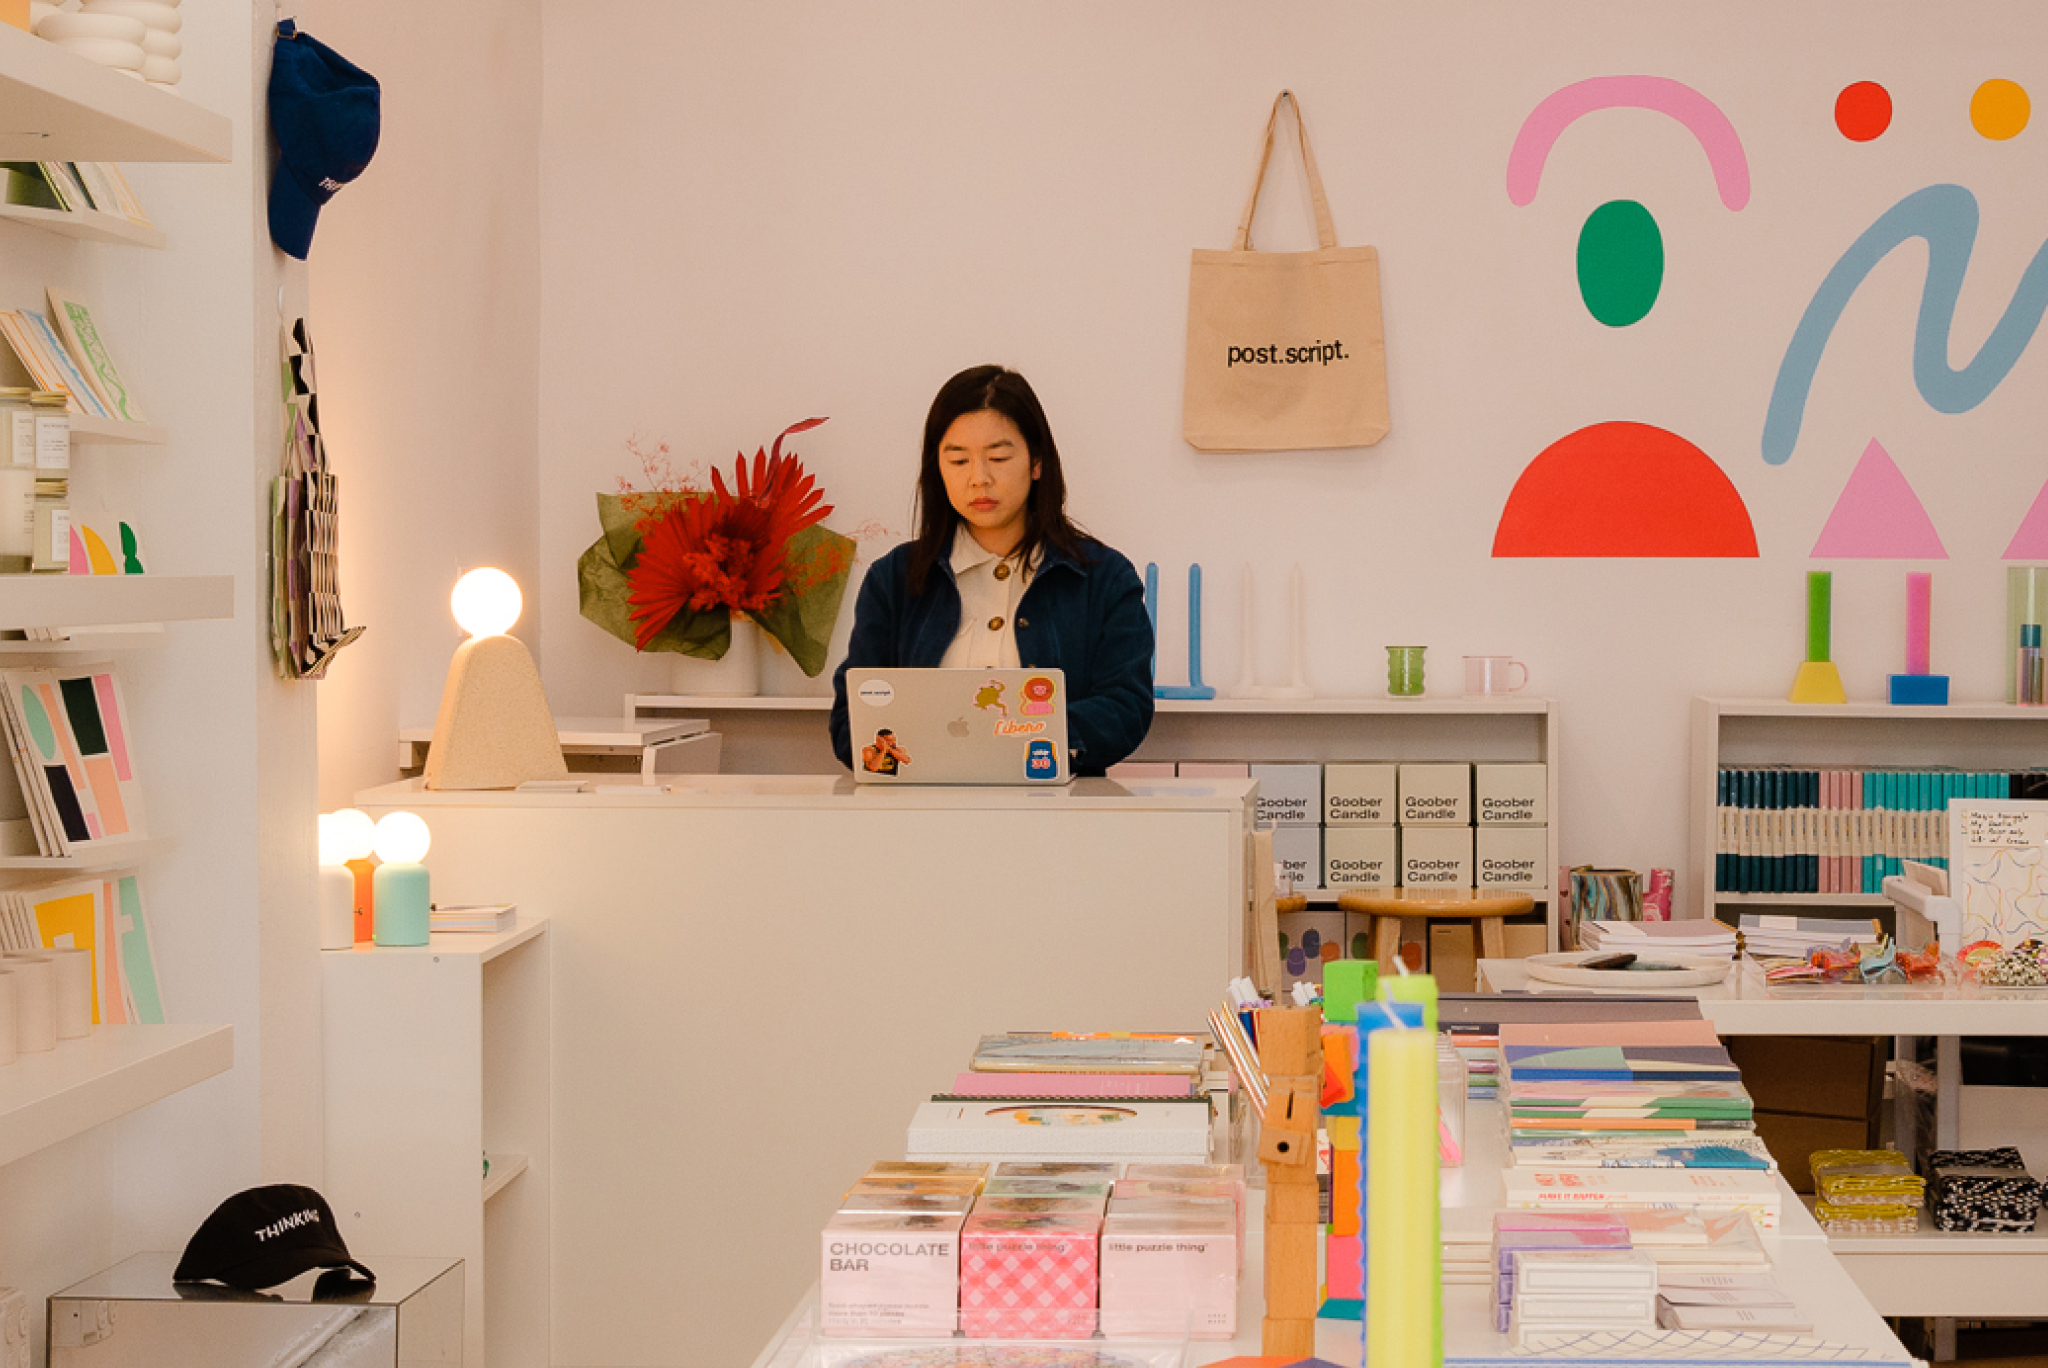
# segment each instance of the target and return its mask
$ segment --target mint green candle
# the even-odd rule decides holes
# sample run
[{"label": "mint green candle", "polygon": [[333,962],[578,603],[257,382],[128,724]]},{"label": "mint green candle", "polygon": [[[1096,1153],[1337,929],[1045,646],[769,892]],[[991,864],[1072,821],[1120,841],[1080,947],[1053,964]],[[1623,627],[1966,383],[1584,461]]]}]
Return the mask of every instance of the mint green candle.
[{"label": "mint green candle", "polygon": [[1807,577],[1807,637],[1806,660],[1810,662],[1827,662],[1830,658],[1831,615],[1831,571],[1809,571]]}]

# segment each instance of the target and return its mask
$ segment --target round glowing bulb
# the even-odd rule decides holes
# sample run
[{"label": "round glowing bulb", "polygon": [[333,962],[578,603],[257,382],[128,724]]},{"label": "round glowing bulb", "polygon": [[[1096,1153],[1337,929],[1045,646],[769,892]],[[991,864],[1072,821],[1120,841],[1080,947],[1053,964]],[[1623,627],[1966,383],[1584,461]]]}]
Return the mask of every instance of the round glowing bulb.
[{"label": "round glowing bulb", "polygon": [[459,579],[451,594],[451,609],[455,618],[465,631],[476,638],[506,633],[516,623],[524,606],[519,586],[510,575],[498,569],[486,567],[470,571]]},{"label": "round glowing bulb", "polygon": [[322,814],[319,820],[320,842],[320,864],[337,865],[353,860],[367,859],[372,853],[375,824],[367,814],[358,809],[346,808],[330,814]]},{"label": "round glowing bulb", "polygon": [[417,864],[422,860],[430,846],[430,833],[424,820],[410,812],[398,811],[387,814],[375,823],[374,849],[379,859],[386,864]]}]

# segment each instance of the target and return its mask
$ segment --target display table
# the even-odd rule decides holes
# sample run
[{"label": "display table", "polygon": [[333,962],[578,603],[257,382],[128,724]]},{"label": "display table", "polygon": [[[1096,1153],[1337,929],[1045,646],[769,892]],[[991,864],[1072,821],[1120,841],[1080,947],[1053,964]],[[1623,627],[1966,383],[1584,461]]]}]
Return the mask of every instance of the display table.
[{"label": "display table", "polygon": [[[1814,1320],[1813,1337],[1862,1349],[1872,1357],[1858,1361],[1905,1365],[1911,1358],[1830,1252],[1829,1245],[1791,1191],[1785,1189],[1785,1225],[1763,1236],[1780,1287]],[[1503,1201],[1500,1173],[1507,1151],[1497,1103],[1468,1103],[1467,1164],[1443,1171],[1441,1188],[1444,1207],[1499,1208]],[[1447,1362],[1482,1363],[1499,1360],[1526,1365],[1546,1362],[1541,1357],[1513,1353],[1507,1336],[1494,1330],[1492,1289],[1478,1284],[1444,1287],[1444,1351]],[[1191,1365],[1210,1364],[1230,1357],[1259,1355],[1262,1312],[1262,1194],[1254,1192],[1247,1222],[1248,1252],[1239,1290],[1238,1335],[1230,1342],[1194,1341],[1191,1346]],[[754,1368],[809,1368],[816,1293],[815,1285],[754,1362]],[[1357,1321],[1324,1320],[1317,1323],[1316,1356],[1347,1368],[1362,1362]],[[808,1243],[807,1232],[794,1231],[788,1239]],[[1634,1359],[1637,1368],[1653,1360]]]},{"label": "display table", "polygon": [[[1904,1051],[1913,1036],[1937,1037],[1936,1138],[1943,1148],[1961,1148],[1960,1036],[2048,1036],[2048,993],[1965,985],[1883,985],[1865,988],[1798,986],[1767,988],[1754,964],[1746,963],[1724,983],[1698,988],[1629,991],[1635,994],[1692,998],[1721,1035],[1888,1035],[1901,1037]],[[1924,1211],[1918,1234],[1891,1236],[1841,1236],[1831,1242],[1836,1254],[1872,1302],[1886,1315],[1945,1317],[2048,1315],[2048,1230],[2024,1236],[1938,1233]],[[1586,992],[1532,981],[1522,960],[1480,960],[1477,977],[1482,992]]]},{"label": "display table", "polygon": [[454,903],[509,901],[549,917],[553,980],[553,1363],[745,1363],[816,1274],[816,1243],[787,1233],[819,1231],[843,1188],[877,1156],[901,1155],[914,1106],[950,1083],[979,1034],[1030,1028],[1179,1029],[1199,1024],[1243,956],[1252,781],[1079,782],[1058,788],[876,788],[829,776],[678,776],[672,793],[425,792],[416,780],[363,792],[356,801],[374,816],[402,806],[428,821],[434,899]]}]

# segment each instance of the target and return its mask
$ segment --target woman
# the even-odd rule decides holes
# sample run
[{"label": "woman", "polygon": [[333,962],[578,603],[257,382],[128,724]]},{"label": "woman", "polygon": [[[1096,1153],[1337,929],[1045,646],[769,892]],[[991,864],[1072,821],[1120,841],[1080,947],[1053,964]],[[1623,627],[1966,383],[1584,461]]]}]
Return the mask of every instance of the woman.
[{"label": "woman", "polygon": [[1153,714],[1153,635],[1137,573],[1124,556],[1080,531],[1067,517],[1061,461],[1042,407],[1023,376],[995,365],[961,371],[940,389],[926,419],[917,497],[917,531],[915,539],[890,551],[868,571],[858,597],[848,654],[836,675],[831,737],[840,762],[852,766],[845,681],[847,667],[1060,668],[1067,682],[1070,767],[1076,775],[1098,775],[1137,749]]}]

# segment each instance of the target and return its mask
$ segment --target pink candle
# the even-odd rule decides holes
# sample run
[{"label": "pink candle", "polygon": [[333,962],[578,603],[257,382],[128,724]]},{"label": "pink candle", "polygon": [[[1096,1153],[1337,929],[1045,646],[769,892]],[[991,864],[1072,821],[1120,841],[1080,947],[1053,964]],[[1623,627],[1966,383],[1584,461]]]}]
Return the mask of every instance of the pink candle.
[{"label": "pink candle", "polygon": [[1906,675],[1923,675],[1931,674],[1931,573],[1917,572],[1907,575]]}]

